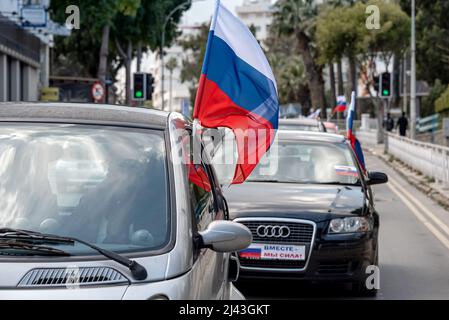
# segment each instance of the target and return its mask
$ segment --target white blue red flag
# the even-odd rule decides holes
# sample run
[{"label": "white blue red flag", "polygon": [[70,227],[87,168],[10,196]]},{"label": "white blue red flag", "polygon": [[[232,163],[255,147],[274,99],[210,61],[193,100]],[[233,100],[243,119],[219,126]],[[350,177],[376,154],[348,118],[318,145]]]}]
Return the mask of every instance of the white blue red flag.
[{"label": "white blue red flag", "polygon": [[361,165],[363,170],[365,170],[365,162],[363,152],[360,143],[356,138],[353,132],[353,122],[355,115],[355,92],[352,92],[351,97],[350,107],[347,114],[347,138],[350,142],[352,147],[355,152],[359,162]]},{"label": "white blue red flag", "polygon": [[193,118],[199,120],[201,126],[210,128],[225,127],[232,129],[237,139],[238,157],[237,165],[232,183],[242,183],[248,177],[259,161],[261,156],[268,150],[274,139],[278,123],[279,106],[276,83],[272,70],[259,44],[245,24],[236,17],[217,0],[215,12],[211,23],[207,46],[194,108]]},{"label": "white blue red flag", "polygon": [[346,103],[346,97],[344,96],[338,96],[337,99],[337,104],[333,111],[334,113],[337,112],[344,112],[346,109],[347,104]]}]

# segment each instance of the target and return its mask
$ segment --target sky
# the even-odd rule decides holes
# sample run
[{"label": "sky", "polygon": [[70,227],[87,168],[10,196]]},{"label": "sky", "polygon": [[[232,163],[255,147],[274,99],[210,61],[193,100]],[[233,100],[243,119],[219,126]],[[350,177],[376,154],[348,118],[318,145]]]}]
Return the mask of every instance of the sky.
[{"label": "sky", "polygon": [[[215,2],[215,0],[192,0],[194,1],[190,9],[184,14],[183,19],[183,24],[194,24],[209,21],[213,13]],[[242,4],[244,0],[220,0],[224,5],[233,12],[235,13],[235,7]]]}]

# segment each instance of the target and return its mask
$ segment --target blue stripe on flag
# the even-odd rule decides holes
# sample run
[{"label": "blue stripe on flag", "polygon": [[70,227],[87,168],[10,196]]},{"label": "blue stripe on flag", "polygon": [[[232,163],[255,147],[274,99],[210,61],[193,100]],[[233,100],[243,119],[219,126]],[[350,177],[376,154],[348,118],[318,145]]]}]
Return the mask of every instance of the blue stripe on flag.
[{"label": "blue stripe on flag", "polygon": [[[207,58],[203,66],[203,72],[208,79],[216,83],[223,92],[235,103],[239,106],[249,111],[253,112],[270,121],[274,128],[277,129],[277,123],[278,113],[277,109],[278,103],[275,86],[271,80],[260,72],[237,56],[229,45],[219,37],[213,35],[212,30],[209,34],[209,41],[210,45],[208,49]],[[211,66],[209,69],[207,65]]]}]

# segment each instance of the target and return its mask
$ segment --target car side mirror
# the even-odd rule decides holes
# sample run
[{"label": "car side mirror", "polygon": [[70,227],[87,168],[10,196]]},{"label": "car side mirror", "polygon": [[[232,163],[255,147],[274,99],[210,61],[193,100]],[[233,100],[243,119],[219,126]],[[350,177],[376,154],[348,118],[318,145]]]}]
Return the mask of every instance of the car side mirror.
[{"label": "car side mirror", "polygon": [[369,171],[368,174],[368,179],[367,183],[370,185],[380,184],[387,183],[388,181],[388,177],[385,173],[381,172]]},{"label": "car side mirror", "polygon": [[252,235],[249,229],[245,226],[239,223],[230,221],[215,221],[210,223],[206,230],[199,232],[202,238],[203,246],[211,249],[217,252],[233,252],[242,250],[248,247],[252,241]]}]

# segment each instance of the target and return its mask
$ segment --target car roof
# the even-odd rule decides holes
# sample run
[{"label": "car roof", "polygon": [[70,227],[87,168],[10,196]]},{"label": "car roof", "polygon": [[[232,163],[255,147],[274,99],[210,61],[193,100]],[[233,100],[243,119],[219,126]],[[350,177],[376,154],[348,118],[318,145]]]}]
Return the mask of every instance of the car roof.
[{"label": "car roof", "polygon": [[317,126],[319,122],[320,121],[316,119],[300,118],[297,118],[293,119],[279,119],[279,124],[287,125],[291,124],[292,125],[304,125]]},{"label": "car roof", "polygon": [[113,125],[126,125],[159,128],[164,129],[167,125],[167,120],[170,113],[157,110],[135,107],[130,107],[114,105],[83,103],[62,103],[58,102],[52,103],[5,102],[7,103],[0,103],[0,122],[45,122],[68,123],[110,124]]},{"label": "car roof", "polygon": [[342,135],[323,132],[304,131],[294,130],[278,130],[278,139],[281,141],[291,140],[300,141],[312,141],[321,142],[340,143],[345,142],[346,138]]}]

